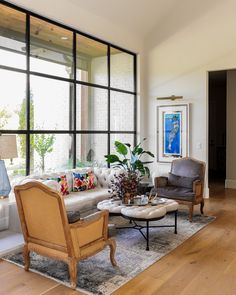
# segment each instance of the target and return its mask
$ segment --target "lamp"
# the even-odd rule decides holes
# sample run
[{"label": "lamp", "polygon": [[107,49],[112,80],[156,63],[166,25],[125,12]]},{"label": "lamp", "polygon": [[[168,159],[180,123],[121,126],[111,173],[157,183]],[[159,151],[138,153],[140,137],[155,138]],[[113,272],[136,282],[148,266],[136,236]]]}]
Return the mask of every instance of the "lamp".
[{"label": "lamp", "polygon": [[173,101],[179,99],[183,99],[183,96],[179,96],[171,95],[173,96],[162,97],[158,97],[155,99],[160,100],[172,100]]},{"label": "lamp", "polygon": [[11,188],[11,187],[4,161],[3,159],[9,159],[16,158],[17,154],[16,135],[0,135],[0,197],[2,198],[7,197],[10,192]]}]

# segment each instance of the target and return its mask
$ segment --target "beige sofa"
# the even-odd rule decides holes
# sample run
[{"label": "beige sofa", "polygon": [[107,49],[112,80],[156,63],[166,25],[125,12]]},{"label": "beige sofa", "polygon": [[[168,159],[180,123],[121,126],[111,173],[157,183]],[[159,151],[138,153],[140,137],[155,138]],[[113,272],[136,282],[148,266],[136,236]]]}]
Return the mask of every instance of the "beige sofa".
[{"label": "beige sofa", "polygon": [[[41,175],[30,175],[26,177],[22,178],[14,183],[12,187],[12,192],[10,198],[11,202],[9,214],[9,225],[10,229],[16,231],[20,231],[20,224],[15,202],[14,201],[15,198],[13,193],[15,185],[24,184],[30,181],[38,181],[43,183],[47,185],[56,190],[57,190],[57,187],[53,187],[47,179],[54,176],[66,174],[70,193],[64,197],[65,206],[67,211],[79,211],[81,216],[85,216],[92,213],[97,210],[97,203],[110,197],[109,188],[113,179],[115,174],[122,173],[122,170],[118,169],[102,168],[96,168],[80,168],[71,170],[55,172]],[[97,182],[95,188],[90,190],[78,192],[73,192],[72,189],[73,182],[72,177],[72,172],[85,172],[89,170],[92,170],[96,177]]]}]

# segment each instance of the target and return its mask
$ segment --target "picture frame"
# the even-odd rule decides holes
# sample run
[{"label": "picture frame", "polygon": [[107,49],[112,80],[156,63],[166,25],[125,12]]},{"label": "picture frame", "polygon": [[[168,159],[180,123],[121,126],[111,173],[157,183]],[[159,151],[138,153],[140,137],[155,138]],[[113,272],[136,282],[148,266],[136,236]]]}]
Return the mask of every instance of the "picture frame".
[{"label": "picture frame", "polygon": [[175,159],[185,157],[189,155],[189,104],[178,104],[174,105],[162,105],[157,107],[157,162],[171,162]]}]

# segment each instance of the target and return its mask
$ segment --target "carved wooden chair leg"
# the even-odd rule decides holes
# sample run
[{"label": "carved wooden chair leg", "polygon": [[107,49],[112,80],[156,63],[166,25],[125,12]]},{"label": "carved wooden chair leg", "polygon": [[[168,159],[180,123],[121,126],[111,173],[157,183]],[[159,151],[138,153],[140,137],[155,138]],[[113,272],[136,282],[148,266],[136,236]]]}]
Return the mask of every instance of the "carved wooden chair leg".
[{"label": "carved wooden chair leg", "polygon": [[193,216],[194,206],[192,203],[189,207],[189,221],[192,222]]},{"label": "carved wooden chair leg", "polygon": [[71,288],[74,289],[76,288],[77,278],[77,262],[75,258],[69,258],[68,263],[70,278],[70,280]]},{"label": "carved wooden chair leg", "polygon": [[24,268],[27,272],[29,270],[30,262],[30,251],[28,250],[28,246],[26,245],[24,245],[23,251],[24,261],[25,263]]},{"label": "carved wooden chair leg", "polygon": [[201,214],[204,214],[203,210],[204,206],[204,198],[201,202],[200,206],[200,210]]},{"label": "carved wooden chair leg", "polygon": [[110,248],[110,260],[113,266],[117,266],[117,263],[115,259],[116,243],[113,239],[108,239],[108,241],[107,242]]}]

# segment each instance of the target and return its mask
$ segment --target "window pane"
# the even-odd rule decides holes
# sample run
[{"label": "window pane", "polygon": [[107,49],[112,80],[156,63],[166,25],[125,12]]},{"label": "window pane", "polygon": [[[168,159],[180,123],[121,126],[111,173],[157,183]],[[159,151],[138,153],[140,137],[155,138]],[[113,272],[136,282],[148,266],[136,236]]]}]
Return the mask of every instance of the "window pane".
[{"label": "window pane", "polygon": [[130,91],[134,91],[134,59],[133,55],[123,52],[114,48],[111,48],[111,54],[110,58],[111,66],[111,87],[125,90]]},{"label": "window pane", "polygon": [[31,117],[31,128],[37,130],[69,130],[69,123],[70,101],[72,97],[73,93],[73,85],[67,82],[34,76],[31,76],[31,110],[32,108]]},{"label": "window pane", "polygon": [[0,98],[0,129],[10,130],[15,129],[13,130],[19,129],[21,130],[26,128],[26,97],[25,99],[26,91],[25,93],[26,85],[26,75],[21,73],[14,72],[0,69],[0,79],[1,83]]},{"label": "window pane", "polygon": [[111,134],[110,141],[111,139],[110,144],[110,153],[112,154],[116,154],[116,149],[115,151],[114,145],[115,141],[119,141],[123,143],[127,143],[131,144],[132,148],[134,145],[134,134]]},{"label": "window pane", "polygon": [[102,43],[95,41],[91,39],[78,34],[77,37],[77,60],[76,64],[77,70],[77,80],[108,86],[108,79],[107,56],[107,46]]},{"label": "window pane", "polygon": [[72,168],[73,164],[72,155],[72,135],[66,134],[36,134],[30,136],[31,156],[30,163],[30,167],[31,173],[36,172],[42,173],[43,172],[58,171]]},{"label": "window pane", "polygon": [[9,159],[4,160],[7,170],[10,181],[13,179],[19,177],[17,176],[22,176],[26,175],[26,135],[22,134],[20,135],[16,135],[18,157],[11,160]]},{"label": "window pane", "polygon": [[5,6],[0,4],[0,65],[10,66],[18,68],[25,69],[26,67],[26,46],[25,41],[26,19],[26,15],[23,13],[11,8]]},{"label": "window pane", "polygon": [[105,134],[78,134],[77,137],[77,166],[102,166],[106,165],[104,155],[108,154],[107,153],[107,135]]},{"label": "window pane", "polygon": [[73,60],[72,53],[73,52],[72,47],[73,33],[61,27],[52,24],[34,17],[31,17],[30,38],[30,47],[31,63],[30,67],[32,71],[40,72],[52,75],[61,76],[68,78],[73,78],[72,68],[73,70],[72,63]]},{"label": "window pane", "polygon": [[77,85],[77,130],[107,130],[108,110],[108,94],[107,90],[98,88],[84,86],[82,85]]},{"label": "window pane", "polygon": [[127,94],[114,91],[111,91],[111,130],[116,131],[133,131],[134,129],[134,96],[130,94]]}]

